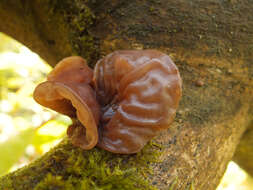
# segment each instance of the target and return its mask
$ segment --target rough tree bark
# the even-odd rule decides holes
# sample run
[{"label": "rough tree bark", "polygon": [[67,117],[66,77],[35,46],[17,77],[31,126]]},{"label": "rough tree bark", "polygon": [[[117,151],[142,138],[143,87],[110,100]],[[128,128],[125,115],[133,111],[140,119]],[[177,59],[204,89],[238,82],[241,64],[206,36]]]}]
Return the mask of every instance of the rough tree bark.
[{"label": "rough tree bark", "polygon": [[168,130],[155,139],[140,154],[127,156],[108,153],[96,148],[90,151],[83,151],[74,147],[66,140],[38,160],[24,168],[0,178],[0,189],[74,189],[89,187],[105,189],[149,189],[155,188],[164,190],[169,189],[187,189],[214,190],[218,184],[226,168],[227,163],[231,160],[235,152],[234,160],[253,176],[252,154],[253,150],[253,113],[252,109],[253,103],[253,68],[252,64],[253,56],[253,0],[247,0],[148,0],[63,0],[24,0],[0,0],[0,30],[21,42],[40,55],[52,66],[61,58],[75,54],[80,55],[87,59],[90,65],[94,64],[100,57],[117,49],[140,49],[149,48],[158,49],[169,54],[178,66],[183,80],[183,95],[175,121]]}]

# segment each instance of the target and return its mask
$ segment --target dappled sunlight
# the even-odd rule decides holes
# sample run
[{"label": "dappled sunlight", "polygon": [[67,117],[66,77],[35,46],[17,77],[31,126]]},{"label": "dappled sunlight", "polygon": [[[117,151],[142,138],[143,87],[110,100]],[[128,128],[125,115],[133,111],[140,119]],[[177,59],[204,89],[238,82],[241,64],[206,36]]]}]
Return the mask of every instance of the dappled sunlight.
[{"label": "dappled sunlight", "polygon": [[39,131],[37,131],[39,135],[49,135],[57,137],[57,136],[61,136],[66,132],[66,128],[64,123],[59,123],[61,122],[57,121],[51,120],[53,121],[50,121],[40,127],[41,128],[37,130]]},{"label": "dappled sunlight", "polygon": [[246,172],[240,168],[237,164],[231,161],[228,165],[227,168],[226,172],[223,177],[221,182],[217,190],[252,190],[253,183],[252,179],[248,176]]},{"label": "dappled sunlight", "polygon": [[0,33],[0,38],[1,42],[0,47],[0,127],[0,148],[2,152],[0,163],[0,176],[9,171],[12,171],[27,164],[49,150],[52,146],[56,145],[65,134],[67,126],[71,123],[70,119],[55,112],[41,106],[35,102],[32,96],[35,87],[46,79],[46,75],[53,69],[47,64],[36,54],[32,52],[27,48],[4,34]]},{"label": "dappled sunlight", "polygon": [[41,153],[43,154],[47,152],[54,146],[58,144],[61,140],[62,139],[56,139],[58,140],[50,141],[52,142],[42,144],[40,148],[41,149]]},{"label": "dappled sunlight", "polygon": [[12,135],[16,134],[16,130],[15,130],[13,121],[12,117],[6,114],[2,113],[0,113],[0,127],[1,131],[0,136],[0,143],[4,142],[5,141]]}]

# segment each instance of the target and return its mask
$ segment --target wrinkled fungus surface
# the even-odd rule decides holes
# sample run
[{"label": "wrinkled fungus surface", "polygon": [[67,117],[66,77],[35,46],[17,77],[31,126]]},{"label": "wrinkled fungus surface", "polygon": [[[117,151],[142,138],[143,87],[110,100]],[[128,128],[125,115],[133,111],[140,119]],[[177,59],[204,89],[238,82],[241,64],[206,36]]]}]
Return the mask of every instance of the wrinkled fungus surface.
[{"label": "wrinkled fungus surface", "polygon": [[173,121],[181,95],[181,79],[177,68],[168,55],[155,50],[125,50],[113,52],[97,62],[94,71],[88,67],[86,61],[80,57],[71,57],[62,59],[48,76],[47,81],[37,86],[34,92],[34,99],[40,104],[73,118],[73,124],[68,128],[67,133],[73,144],[84,149],[90,149],[97,145],[106,150],[116,153],[128,154],[140,151],[147,142],[161,131],[169,127],[169,124]]}]

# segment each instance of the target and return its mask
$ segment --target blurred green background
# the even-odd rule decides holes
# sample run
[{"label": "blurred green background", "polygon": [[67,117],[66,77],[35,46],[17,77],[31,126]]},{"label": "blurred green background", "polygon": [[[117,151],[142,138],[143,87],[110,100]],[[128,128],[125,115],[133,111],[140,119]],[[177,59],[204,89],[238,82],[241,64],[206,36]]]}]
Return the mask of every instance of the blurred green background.
[{"label": "blurred green background", "polygon": [[[56,145],[61,139],[65,135],[67,126],[71,124],[71,120],[67,117],[60,115],[55,112],[45,108],[39,105],[33,100],[32,95],[34,89],[36,85],[42,82],[46,79],[46,75],[53,69],[48,65],[37,55],[21,44],[0,32],[0,153],[0,176],[12,171],[27,164],[40,156],[46,152],[52,147]],[[253,190],[253,180],[233,162],[230,162],[226,172],[217,190]]]}]

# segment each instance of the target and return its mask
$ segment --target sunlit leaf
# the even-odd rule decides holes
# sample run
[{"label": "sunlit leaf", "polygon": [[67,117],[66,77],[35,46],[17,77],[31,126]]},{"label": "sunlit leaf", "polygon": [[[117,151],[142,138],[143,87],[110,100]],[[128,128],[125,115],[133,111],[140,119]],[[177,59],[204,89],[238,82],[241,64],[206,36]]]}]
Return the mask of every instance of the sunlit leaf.
[{"label": "sunlit leaf", "polygon": [[64,133],[65,134],[67,126],[62,122],[61,121],[53,120],[51,121],[50,121],[46,123],[38,129],[38,134],[43,135],[48,135],[57,137],[61,137]]},{"label": "sunlit leaf", "polygon": [[42,145],[53,141],[58,139],[60,137],[57,137],[49,135],[42,135],[36,134],[33,139],[32,144],[37,148],[38,148]]},{"label": "sunlit leaf", "polygon": [[15,78],[11,78],[9,79],[7,84],[8,86],[8,88],[12,89],[16,89],[20,88],[20,85],[21,87],[24,83],[24,81],[23,80],[19,80],[21,79],[17,77]]},{"label": "sunlit leaf", "polygon": [[47,143],[41,145],[40,148],[40,152],[43,154],[47,152],[53,147],[57,145],[61,140],[61,138],[57,139],[53,141],[51,141]]},{"label": "sunlit leaf", "polygon": [[36,131],[35,129],[27,129],[29,130],[22,131],[17,135],[10,138],[6,141],[0,144],[0,149],[1,153],[0,160],[0,176],[8,172],[8,171],[20,158],[24,153],[25,151],[25,149],[32,141]]}]

